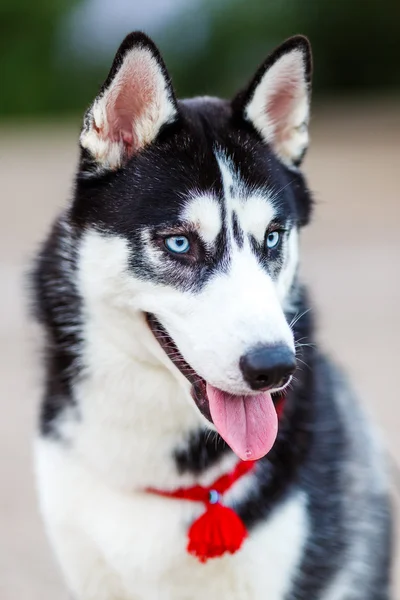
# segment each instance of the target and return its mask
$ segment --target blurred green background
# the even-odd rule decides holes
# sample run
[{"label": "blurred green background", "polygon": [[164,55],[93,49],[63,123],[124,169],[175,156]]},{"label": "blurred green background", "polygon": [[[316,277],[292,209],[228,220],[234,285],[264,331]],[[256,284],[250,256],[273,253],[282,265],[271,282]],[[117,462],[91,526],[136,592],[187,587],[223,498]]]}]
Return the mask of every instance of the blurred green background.
[{"label": "blurred green background", "polygon": [[0,0],[1,89],[0,94],[0,118],[74,114],[81,111],[91,100],[106,74],[115,51],[124,35],[134,29],[143,29],[155,38],[163,53],[179,95],[204,94],[232,95],[247,79],[273,46],[292,34],[303,33],[310,37],[315,53],[315,91],[318,96],[344,94],[384,94],[400,91],[400,0],[85,0]]}]

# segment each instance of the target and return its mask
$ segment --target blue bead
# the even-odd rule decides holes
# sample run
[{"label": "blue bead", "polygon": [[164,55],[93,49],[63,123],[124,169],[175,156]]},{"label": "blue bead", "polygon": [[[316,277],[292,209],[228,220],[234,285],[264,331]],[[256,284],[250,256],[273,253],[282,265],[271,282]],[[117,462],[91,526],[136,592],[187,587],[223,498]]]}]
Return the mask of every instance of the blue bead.
[{"label": "blue bead", "polygon": [[209,491],[209,500],[210,504],[215,504],[219,502],[220,497],[219,492],[213,489]]}]

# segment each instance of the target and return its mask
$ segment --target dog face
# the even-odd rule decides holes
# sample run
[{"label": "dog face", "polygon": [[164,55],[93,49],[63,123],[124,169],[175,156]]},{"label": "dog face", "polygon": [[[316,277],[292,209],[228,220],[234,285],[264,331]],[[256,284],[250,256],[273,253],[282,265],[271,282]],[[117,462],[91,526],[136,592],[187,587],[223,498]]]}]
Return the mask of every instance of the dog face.
[{"label": "dog face", "polygon": [[[261,67],[248,87],[231,102],[208,98],[177,101],[166,68],[154,44],[142,34],[131,34],[121,45],[107,81],[86,116],[81,138],[82,154],[72,218],[82,231],[96,231],[99,245],[111,237],[122,242],[126,255],[124,268],[119,271],[117,285],[107,291],[108,300],[115,294],[122,311],[145,314],[149,327],[166,355],[171,369],[178,368],[193,385],[193,396],[203,415],[209,419],[241,458],[257,458],[268,452],[276,434],[276,416],[270,394],[287,386],[295,367],[295,349],[293,335],[284,313],[289,304],[298,262],[298,229],[309,219],[310,197],[298,167],[307,147],[310,75],[310,54],[308,42],[302,37],[292,38],[275,51]],[[99,260],[99,264],[91,264],[99,279],[116,281],[112,264]],[[261,429],[271,431],[270,436],[261,435]]]}]

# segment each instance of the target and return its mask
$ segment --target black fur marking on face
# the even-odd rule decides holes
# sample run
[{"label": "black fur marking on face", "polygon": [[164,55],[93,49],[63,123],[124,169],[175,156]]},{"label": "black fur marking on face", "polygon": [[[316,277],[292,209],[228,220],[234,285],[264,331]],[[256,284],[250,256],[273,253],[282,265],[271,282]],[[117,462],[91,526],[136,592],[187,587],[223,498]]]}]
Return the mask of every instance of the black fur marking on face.
[{"label": "black fur marking on face", "polygon": [[236,242],[239,248],[242,248],[244,244],[244,234],[239,224],[237,215],[235,211],[233,211],[232,216],[232,230],[234,239]]},{"label": "black fur marking on face", "polygon": [[[265,236],[261,244],[253,235],[249,235],[249,241],[253,252],[257,257],[261,265],[274,281],[276,280],[283,265],[283,257],[285,250],[286,240],[284,239],[281,241],[276,249],[268,249],[266,246],[266,238],[268,234],[267,230]],[[284,231],[281,232],[282,237],[286,238],[288,234]]]}]

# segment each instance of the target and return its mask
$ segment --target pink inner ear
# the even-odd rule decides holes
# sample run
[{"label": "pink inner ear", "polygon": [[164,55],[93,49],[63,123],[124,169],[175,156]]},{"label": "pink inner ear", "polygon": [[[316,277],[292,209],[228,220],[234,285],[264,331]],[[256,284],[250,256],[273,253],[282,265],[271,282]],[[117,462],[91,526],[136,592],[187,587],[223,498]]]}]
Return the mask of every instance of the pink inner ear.
[{"label": "pink inner ear", "polygon": [[113,142],[123,141],[127,154],[131,155],[143,145],[143,136],[146,132],[146,128],[157,118],[156,114],[164,85],[161,73],[152,56],[144,50],[136,50],[126,57],[120,70],[105,96],[106,104],[107,133],[105,137],[109,137]]},{"label": "pink inner ear", "polygon": [[281,66],[279,72],[274,72],[274,66],[271,70],[268,83],[265,110],[269,121],[273,124],[275,134],[281,141],[292,125],[292,116],[298,104],[304,96],[306,89],[302,64],[296,60],[287,64]]},{"label": "pink inner ear", "polygon": [[271,97],[267,102],[266,111],[269,117],[276,126],[278,130],[285,124],[292,109],[295,98],[294,90],[288,89],[282,89]]}]

